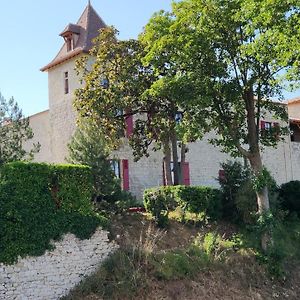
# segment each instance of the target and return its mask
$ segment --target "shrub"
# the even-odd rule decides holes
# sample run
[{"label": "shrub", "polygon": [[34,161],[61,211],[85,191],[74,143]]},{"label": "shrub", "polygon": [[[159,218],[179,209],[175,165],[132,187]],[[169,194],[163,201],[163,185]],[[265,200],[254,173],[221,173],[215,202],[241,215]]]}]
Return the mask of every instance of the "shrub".
[{"label": "shrub", "polygon": [[204,214],[205,217],[213,220],[220,218],[221,214],[221,194],[219,190],[208,187],[173,186],[169,186],[163,187],[145,190],[144,195],[144,202],[147,212],[151,213],[155,220],[160,225],[164,225],[167,221],[169,212],[174,210],[178,207],[182,209],[185,212],[200,214]]},{"label": "shrub", "polygon": [[241,218],[240,217],[239,211],[236,204],[236,196],[240,188],[250,177],[250,173],[248,169],[243,167],[241,163],[236,161],[234,162],[229,161],[221,164],[221,167],[224,171],[224,178],[218,178],[219,182],[223,196],[222,195],[223,216],[224,218],[235,222],[239,222]]},{"label": "shrub", "polygon": [[280,186],[279,195],[282,202],[282,206],[286,209],[291,213],[296,212],[299,216],[300,210],[300,181],[291,181]]},{"label": "shrub", "polygon": [[154,218],[155,221],[159,227],[165,227],[168,223],[168,212],[176,207],[176,205],[173,194],[174,190],[170,187],[165,187],[161,188],[154,188],[145,190],[144,195],[144,204],[146,211],[150,213]]},{"label": "shrub", "polygon": [[[221,166],[224,170],[224,178],[219,178],[222,194],[223,217],[228,220],[235,223],[256,224],[258,206],[257,208],[257,198],[255,190],[253,186],[255,182],[249,169],[238,162],[229,162],[221,164]],[[278,201],[278,188],[276,183],[266,169],[264,169],[265,178],[268,184],[270,205],[273,215],[281,218],[284,214],[282,211]]]},{"label": "shrub", "polygon": [[19,256],[24,257],[28,255],[42,255],[44,251],[53,247],[50,241],[59,239],[64,234],[70,232],[82,239],[90,236],[100,224],[104,224],[105,220],[94,213],[91,200],[92,186],[92,182],[90,169],[84,166],[62,165],[52,165],[32,163],[26,163],[16,162],[2,166],[0,172],[0,262],[9,263],[15,262]]}]

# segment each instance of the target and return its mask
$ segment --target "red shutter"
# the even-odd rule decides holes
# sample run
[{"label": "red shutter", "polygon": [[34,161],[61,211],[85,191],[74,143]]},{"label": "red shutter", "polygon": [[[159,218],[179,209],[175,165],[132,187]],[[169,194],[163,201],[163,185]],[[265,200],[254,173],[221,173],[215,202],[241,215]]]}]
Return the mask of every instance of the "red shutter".
[{"label": "red shutter", "polygon": [[124,159],[123,161],[122,159],[122,169],[123,179],[122,177],[123,181],[123,190],[128,191],[129,189],[129,167],[128,160]]},{"label": "red shutter", "polygon": [[223,169],[219,170],[219,180],[223,182],[224,181],[226,180],[225,171],[226,170]]},{"label": "red shutter", "polygon": [[126,125],[125,123],[126,127],[126,137],[128,138],[132,135],[133,131],[133,117],[131,114],[129,117],[128,115],[125,119]]},{"label": "red shutter", "polygon": [[166,186],[166,177],[165,164],[163,159],[162,169],[163,167],[163,186]]},{"label": "red shutter", "polygon": [[187,186],[191,185],[190,184],[190,175],[189,164],[188,162],[184,162],[183,173],[183,184]]},{"label": "red shutter", "polygon": [[280,124],[278,122],[274,122],[273,125],[275,136],[275,137],[278,141],[280,138]]},{"label": "red shutter", "polygon": [[260,126],[261,130],[264,130],[265,128],[265,124],[266,122],[265,121],[261,121],[261,128]]}]

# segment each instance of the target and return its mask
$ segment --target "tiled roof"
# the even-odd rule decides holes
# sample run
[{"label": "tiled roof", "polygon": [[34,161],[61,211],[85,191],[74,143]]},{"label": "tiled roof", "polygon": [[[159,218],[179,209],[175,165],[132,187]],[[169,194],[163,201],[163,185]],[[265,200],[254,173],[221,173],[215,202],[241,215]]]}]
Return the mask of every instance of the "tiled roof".
[{"label": "tiled roof", "polygon": [[64,30],[61,34],[62,35],[67,32],[70,31],[74,33],[79,33],[79,37],[75,45],[73,50],[67,52],[67,45],[65,42],[64,44],[55,58],[47,65],[42,68],[41,67],[41,71],[46,71],[55,66],[62,63],[67,60],[81,53],[87,53],[91,49],[93,45],[92,40],[97,37],[101,28],[105,28],[107,26],[104,22],[94,9],[89,3],[76,24],[69,24]]},{"label": "tiled roof", "polygon": [[298,97],[296,97],[287,101],[288,105],[295,104],[300,102],[300,96]]},{"label": "tiled roof", "polygon": [[68,24],[64,30],[60,35],[60,36],[64,36],[66,32],[67,33],[70,32],[78,34],[80,34],[81,27],[79,25],[70,23],[71,24]]}]

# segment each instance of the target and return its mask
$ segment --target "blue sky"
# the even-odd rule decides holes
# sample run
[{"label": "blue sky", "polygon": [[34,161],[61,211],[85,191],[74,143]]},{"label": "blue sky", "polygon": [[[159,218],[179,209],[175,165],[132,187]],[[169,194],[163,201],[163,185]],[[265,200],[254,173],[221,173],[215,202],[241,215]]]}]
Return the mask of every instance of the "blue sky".
[{"label": "blue sky", "polygon": [[[1,36],[0,61],[0,91],[6,99],[14,96],[26,115],[30,115],[48,108],[48,90],[47,73],[43,73],[38,70],[52,60],[59,50],[63,42],[62,38],[58,36],[68,23],[76,23],[87,3],[87,0],[28,0],[24,1],[14,0],[1,2],[0,32]],[[172,0],[92,0],[92,5],[108,25],[114,25],[120,32],[120,38],[136,38],[153,13],[161,9],[169,10]],[[300,96],[300,91],[296,93],[287,93],[286,98]]]}]

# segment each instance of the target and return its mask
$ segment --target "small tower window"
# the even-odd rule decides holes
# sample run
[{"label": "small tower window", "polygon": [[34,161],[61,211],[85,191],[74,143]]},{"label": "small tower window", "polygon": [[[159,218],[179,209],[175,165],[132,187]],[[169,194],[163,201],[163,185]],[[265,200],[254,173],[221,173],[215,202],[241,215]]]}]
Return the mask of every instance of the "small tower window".
[{"label": "small tower window", "polygon": [[65,72],[64,75],[64,90],[65,94],[68,94],[69,92],[69,76],[68,72]]},{"label": "small tower window", "polygon": [[68,36],[66,40],[67,48],[67,52],[71,51],[73,47],[72,46],[72,39],[70,35],[69,38]]}]

